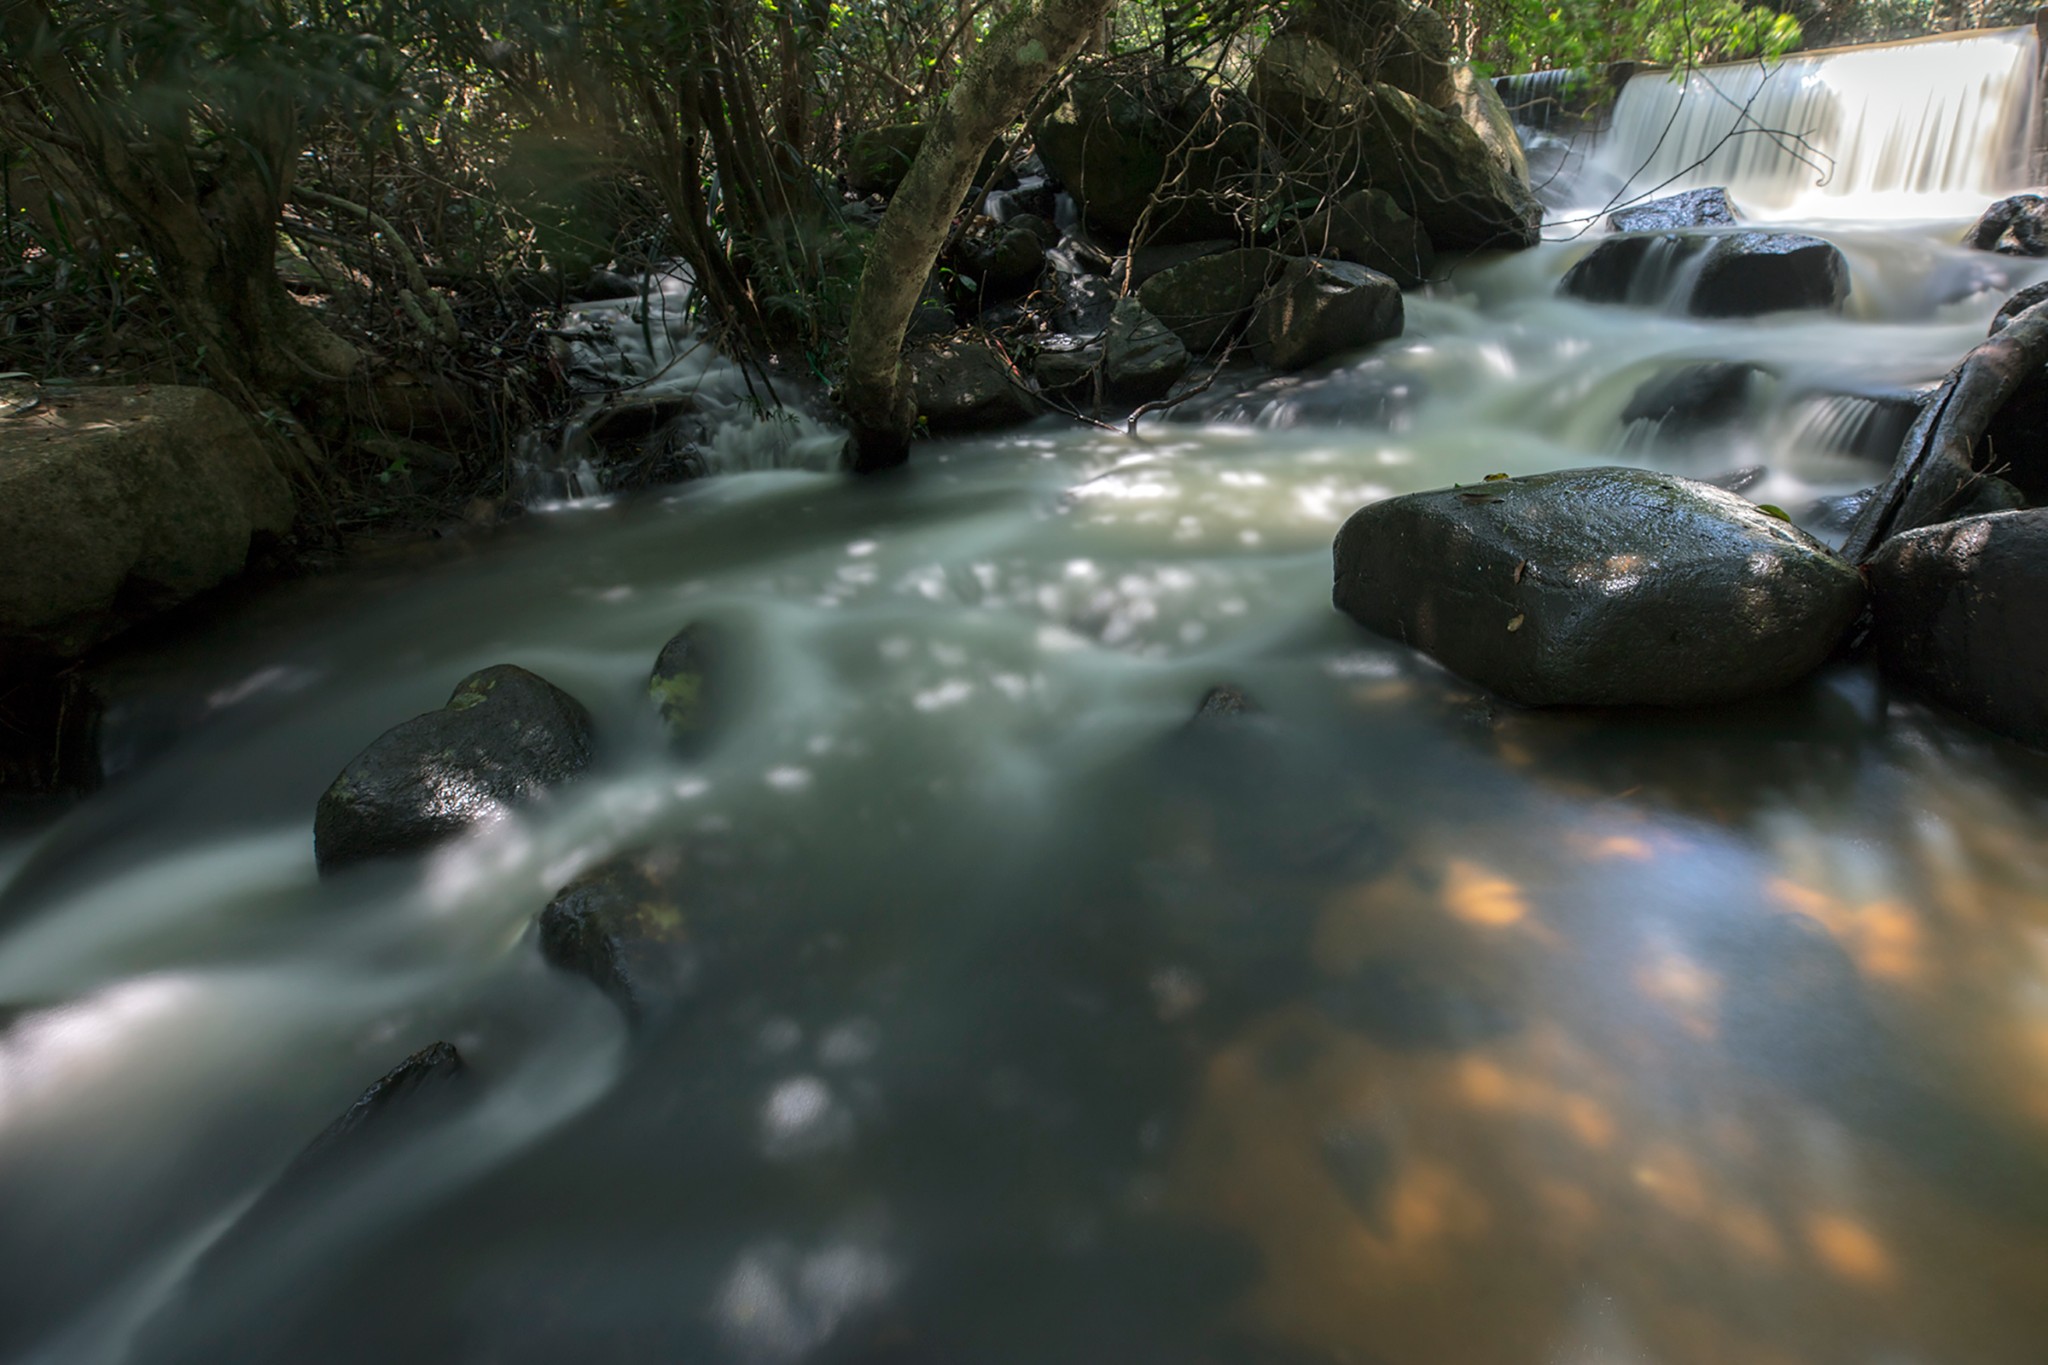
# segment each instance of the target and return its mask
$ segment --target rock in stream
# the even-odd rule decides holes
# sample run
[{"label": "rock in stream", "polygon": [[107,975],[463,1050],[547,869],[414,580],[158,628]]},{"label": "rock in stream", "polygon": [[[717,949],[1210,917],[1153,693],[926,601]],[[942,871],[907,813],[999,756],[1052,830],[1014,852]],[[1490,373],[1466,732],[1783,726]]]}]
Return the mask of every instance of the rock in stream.
[{"label": "rock in stream", "polygon": [[1855,569],[1808,536],[1733,494],[1700,482],[1635,469],[1597,468],[1542,474],[1404,496],[1365,507],[1349,518],[1335,541],[1335,605],[1366,626],[1422,649],[1460,675],[1525,705],[1698,705],[1766,693],[1794,682],[1827,659],[1859,613],[1865,593]]},{"label": "rock in stream", "polygon": [[409,720],[386,732],[350,761],[320,799],[314,819],[315,856],[322,875],[366,859],[415,853],[458,833],[509,805],[528,801],[581,772],[592,754],[593,722],[577,700],[536,675],[513,665],[496,665],[463,678],[444,707]]}]

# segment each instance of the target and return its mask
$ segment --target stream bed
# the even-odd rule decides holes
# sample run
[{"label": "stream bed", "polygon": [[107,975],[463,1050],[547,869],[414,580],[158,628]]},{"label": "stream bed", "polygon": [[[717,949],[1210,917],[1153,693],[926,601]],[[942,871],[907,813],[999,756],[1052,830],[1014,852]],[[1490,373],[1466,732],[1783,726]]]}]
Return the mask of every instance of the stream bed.
[{"label": "stream bed", "polygon": [[[646,498],[573,502],[416,563],[273,589],[149,657],[106,731],[117,780],[52,823],[0,831],[0,1359],[30,1361],[1350,1362],[1354,1365],[2035,1365],[2048,1308],[2048,761],[1892,693],[1865,664],[1839,663],[1783,697],[1699,714],[1518,712],[1332,611],[1330,540],[1362,502],[1500,473],[1631,462],[1704,477],[1764,466],[1746,495],[1793,512],[1878,481],[1892,451],[1866,428],[1981,339],[2000,302],[2048,270],[1954,246],[1966,220],[1904,204],[1887,219],[1798,220],[1844,250],[1854,287],[1845,313],[1732,323],[1558,300],[1555,283],[1591,239],[1464,263],[1408,303],[1407,335],[1334,371],[1209,400],[1126,437],[1053,425],[920,446],[906,472],[865,481],[798,469],[726,475]],[[600,748],[584,780],[430,856],[315,877],[312,808],[348,757],[480,666],[529,667],[591,708]],[[683,1004],[634,1028],[591,984],[542,963],[532,920],[565,881],[613,854],[676,838],[716,844],[739,872],[701,887],[705,915],[754,913],[773,935],[771,970],[704,971]],[[468,1062],[460,1099],[394,1153],[321,1193],[285,1228],[223,1235],[316,1133],[400,1058],[444,1039]],[[668,754],[644,688],[662,642],[697,619],[725,626],[745,688],[720,743],[689,762]],[[1675,432],[1623,415],[1646,382],[1702,361],[1759,366],[1730,420]],[[1221,726],[1188,722],[1214,685],[1241,687],[1257,712]]]}]

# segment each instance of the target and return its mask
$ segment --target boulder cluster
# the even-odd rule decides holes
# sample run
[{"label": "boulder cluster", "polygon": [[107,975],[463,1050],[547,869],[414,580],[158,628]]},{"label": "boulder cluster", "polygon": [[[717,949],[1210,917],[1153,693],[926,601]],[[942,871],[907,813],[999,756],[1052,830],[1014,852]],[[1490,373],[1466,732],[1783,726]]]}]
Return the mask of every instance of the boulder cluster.
[{"label": "boulder cluster", "polygon": [[[1998,733],[2034,746],[2048,746],[2048,638],[2027,624],[2048,587],[2048,338],[2048,291],[2038,286],[2011,299],[1982,343],[1923,404],[1884,485],[1842,500],[1840,553],[1793,526],[1777,508],[1755,506],[1727,487],[1629,468],[1592,468],[1510,478],[1391,499],[1359,509],[1343,526],[1334,545],[1334,603],[1364,626],[1423,650],[1456,673],[1524,706],[1699,706],[1779,691],[1865,641],[1888,677]],[[1746,230],[1722,190],[1700,190],[1614,214],[1607,235],[1566,272],[1559,292],[1590,302],[1674,307],[1700,317],[1727,317],[1838,306],[1849,292],[1847,264],[1831,244],[1800,234]],[[1669,425],[1717,425],[1748,388],[1753,366],[1699,364],[1643,387],[1626,414]],[[2008,253],[2048,255],[2040,196],[2002,200],[1965,238],[1967,246]]]},{"label": "boulder cluster", "polygon": [[[1197,366],[1237,355],[1281,371],[1303,369],[1401,334],[1401,291],[1431,278],[1438,251],[1531,246],[1542,218],[1514,132],[1497,92],[1456,57],[1450,34],[1434,11],[1405,0],[1318,0],[1296,7],[1256,55],[1241,89],[1151,57],[1097,67],[1075,79],[1030,130],[1034,152],[1014,169],[991,161],[978,179],[993,190],[960,223],[912,321],[911,367],[918,411],[933,430],[984,429],[1024,420],[1050,408],[1097,415],[1166,399],[1194,383]],[[843,173],[848,189],[878,210],[899,185],[923,137],[918,125],[898,125],[849,138]]]}]

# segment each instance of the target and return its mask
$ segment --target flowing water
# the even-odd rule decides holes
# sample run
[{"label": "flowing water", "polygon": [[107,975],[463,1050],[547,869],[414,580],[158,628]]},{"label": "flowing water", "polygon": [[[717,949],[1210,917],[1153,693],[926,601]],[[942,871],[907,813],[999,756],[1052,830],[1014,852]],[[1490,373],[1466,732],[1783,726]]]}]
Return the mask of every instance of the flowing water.
[{"label": "flowing water", "polygon": [[[2045,270],[1953,246],[1964,221],[1895,188],[1878,225],[1797,202],[1852,263],[1845,314],[1697,323],[1663,307],[1589,307],[1553,297],[1583,240],[1465,264],[1409,302],[1407,335],[1330,373],[1267,383],[1124,438],[1051,425],[920,447],[908,472],[863,483],[803,468],[731,474],[646,499],[575,501],[432,559],[277,589],[140,661],[107,729],[113,783],[54,822],[0,832],[0,1359],[28,1361],[1374,1362],[1378,1365],[2034,1365],[2048,1319],[2048,764],[1892,692],[1854,663],[1768,702],[1693,715],[1528,714],[1502,705],[1331,612],[1329,541],[1365,500],[1456,481],[1619,459],[1708,476],[1764,465],[1748,495],[1799,513],[1880,476],[1903,403],[1972,345],[2005,295]],[[430,857],[317,880],[309,835],[314,801],[352,752],[496,661],[538,670],[596,713],[601,750],[587,779]],[[765,969],[705,973],[687,1005],[634,1031],[591,985],[542,964],[530,924],[558,886],[609,854],[682,838],[729,853],[692,908],[752,904],[772,927]],[[316,1131],[397,1060],[437,1039],[456,1043],[471,1068],[453,1102],[398,1148],[252,1232],[243,1214]],[[655,651],[690,619],[722,622],[747,689],[722,744],[698,760],[669,758],[643,692]],[[1703,362],[1743,365],[1720,421],[1634,402],[1644,385]],[[1186,724],[1216,683],[1243,687],[1261,712],[1232,726]]]}]

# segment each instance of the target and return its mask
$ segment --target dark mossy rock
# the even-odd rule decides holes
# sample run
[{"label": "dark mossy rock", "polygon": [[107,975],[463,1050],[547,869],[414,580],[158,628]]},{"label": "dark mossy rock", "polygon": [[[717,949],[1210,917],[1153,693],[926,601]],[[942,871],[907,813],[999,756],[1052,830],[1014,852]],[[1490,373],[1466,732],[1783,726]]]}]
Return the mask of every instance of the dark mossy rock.
[{"label": "dark mossy rock", "polygon": [[2025,287],[2014,294],[2001,307],[1990,325],[1989,334],[1995,334],[2003,329],[2015,316],[2029,308],[2048,299],[2048,280]]},{"label": "dark mossy rock", "polygon": [[678,631],[659,652],[648,683],[648,692],[672,747],[688,755],[700,754],[710,746],[729,711],[731,699],[731,644],[726,631],[711,622],[695,621]]},{"label": "dark mossy rock", "polygon": [[1627,234],[1604,238],[1571,266],[1560,280],[1558,294],[1592,303],[1661,302],[1660,287],[1668,282],[1675,268],[1703,246],[1702,239],[1675,234]]},{"label": "dark mossy rock", "polygon": [[590,761],[594,727],[588,711],[575,699],[538,676],[515,666],[497,665],[462,679],[444,708],[414,718],[386,732],[349,763],[319,800],[314,826],[315,858],[323,874],[361,860],[418,852],[508,807],[525,802],[579,774]]},{"label": "dark mossy rock", "polygon": [[663,845],[613,858],[564,886],[537,918],[540,951],[551,965],[587,977],[637,1021],[694,998],[706,986],[708,975],[758,952],[776,939],[774,892],[767,870],[745,863],[733,846],[721,840],[705,839]]},{"label": "dark mossy rock", "polygon": [[903,123],[864,130],[853,135],[846,145],[846,180],[849,188],[859,194],[893,195],[900,186],[923,141],[925,127],[920,123]]},{"label": "dark mossy rock", "polygon": [[1104,339],[1104,376],[1109,395],[1121,402],[1140,403],[1163,397],[1188,368],[1189,352],[1180,339],[1133,297],[1128,296],[1116,303]]},{"label": "dark mossy rock", "polygon": [[1667,231],[1690,228],[1734,225],[1739,221],[1723,187],[1699,189],[1648,201],[1610,214],[1607,220],[1608,228],[1621,233]]},{"label": "dark mossy rock", "polygon": [[1328,46],[1348,68],[1369,81],[1385,82],[1437,108],[1449,110],[1458,107],[1459,94],[1453,74],[1458,64],[1458,47],[1447,23],[1434,9],[1407,0],[1306,0],[1287,6],[1284,35],[1310,38]]},{"label": "dark mossy rock", "polygon": [[1611,468],[1562,471],[1406,496],[1362,508],[1341,529],[1335,545],[1335,604],[1364,625],[1423,650],[1462,676],[1526,705],[1699,705],[1767,693],[1799,680],[1832,654],[1862,608],[1863,586],[1855,569],[1808,536],[1731,493],[1694,481],[1640,470]]},{"label": "dark mossy rock", "polygon": [[[1089,223],[1121,241],[1145,218],[1148,241],[1156,244],[1221,238],[1235,242],[1244,235],[1229,192],[1271,173],[1251,111],[1233,96],[1223,95],[1202,75],[1181,67],[1152,67],[1075,78],[1064,99],[1033,126],[1037,148],[1050,172],[1066,186]],[[1170,162],[1179,173],[1167,184]]]},{"label": "dark mossy rock", "polygon": [[1969,517],[1897,535],[1884,542],[1869,565],[1878,658],[1887,673],[1995,731],[2035,747],[2048,747],[2048,630],[2042,629],[2043,603],[2048,601],[2048,510],[2026,510]]},{"label": "dark mossy rock", "polygon": [[1840,307],[1850,293],[1849,267],[1842,253],[1830,243],[1808,235],[1786,232],[1745,231],[1717,236],[1707,253],[1689,299],[1688,312],[1701,317],[1750,317],[1779,311],[1832,309]]},{"label": "dark mossy rock", "polygon": [[1000,225],[984,220],[976,229],[964,234],[954,255],[955,269],[972,282],[983,301],[1012,296],[1033,286],[1044,268],[1046,245],[1037,230],[1023,224]]},{"label": "dark mossy rock", "polygon": [[1291,254],[1333,257],[1359,264],[1387,275],[1406,288],[1415,288],[1428,279],[1435,266],[1434,249],[1424,228],[1383,189],[1365,189],[1346,195],[1335,204],[1311,216],[1289,234],[1284,245]]},{"label": "dark mossy rock", "polygon": [[1298,258],[1289,262],[1254,314],[1248,335],[1258,359],[1281,370],[1294,370],[1401,335],[1404,325],[1404,308],[1400,287],[1392,278],[1358,264],[1314,258]]},{"label": "dark mossy rock", "polygon": [[1264,249],[1246,248],[1206,256],[1155,274],[1137,291],[1140,302],[1196,356],[1208,356],[1241,331],[1252,309],[1281,265],[1282,257]]},{"label": "dark mossy rock", "polygon": [[1193,727],[1205,727],[1256,714],[1259,708],[1245,692],[1233,685],[1220,685],[1210,689],[1203,697],[1189,723]]},{"label": "dark mossy rock", "polygon": [[1042,337],[1032,360],[1033,375],[1045,393],[1062,393],[1074,389],[1091,380],[1104,361],[1105,347],[1100,341],[1090,341],[1064,332]]},{"label": "dark mossy rock", "polygon": [[1239,248],[1236,240],[1219,238],[1182,242],[1147,242],[1136,247],[1113,263],[1109,273],[1112,281],[1120,282],[1127,271],[1131,289],[1139,289],[1156,276],[1192,262],[1230,252]]},{"label": "dark mossy rock", "polygon": [[994,429],[1030,420],[1040,411],[1037,399],[1020,381],[1008,361],[987,341],[956,335],[912,351],[907,358],[912,373],[914,399],[919,413],[935,431],[962,431]]},{"label": "dark mossy rock", "polygon": [[2020,194],[1999,201],[1991,206],[1965,236],[1965,244],[1975,249],[2029,257],[2048,255],[2048,200],[2037,194]]},{"label": "dark mossy rock", "polygon": [[1739,362],[1704,362],[1684,365],[1657,375],[1639,385],[1620,415],[1624,424],[1646,419],[1658,422],[1661,436],[1683,439],[1726,428],[1740,421],[1747,413],[1753,386],[1763,371],[1756,365]]},{"label": "dark mossy rock", "polygon": [[[1524,249],[1539,242],[1543,208],[1528,185],[1502,166],[1480,136],[1459,114],[1437,109],[1389,85],[1372,85],[1347,135],[1352,144],[1329,164],[1340,168],[1354,153],[1371,185],[1385,190],[1420,224],[1437,249]],[[1334,190],[1349,188],[1348,179],[1330,187]]]},{"label": "dark mossy rock", "polygon": [[1751,317],[1779,311],[1838,308],[1851,292],[1847,262],[1838,249],[1823,240],[1802,234],[1776,231],[1745,231],[1730,233],[1632,233],[1606,238],[1571,267],[1560,282],[1559,293],[1591,302],[1661,305],[1680,282],[1690,279],[1685,311],[1699,317]]}]

